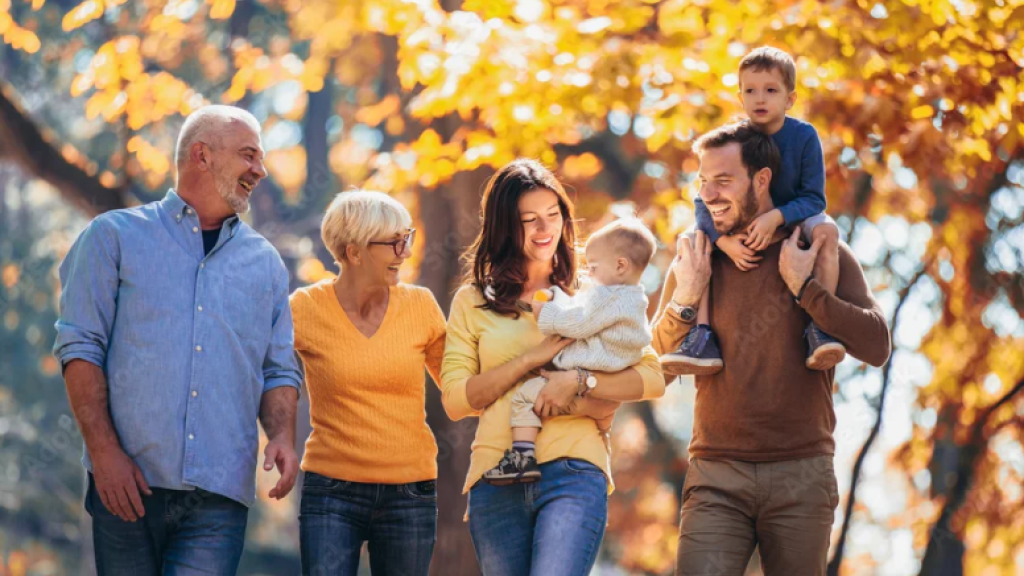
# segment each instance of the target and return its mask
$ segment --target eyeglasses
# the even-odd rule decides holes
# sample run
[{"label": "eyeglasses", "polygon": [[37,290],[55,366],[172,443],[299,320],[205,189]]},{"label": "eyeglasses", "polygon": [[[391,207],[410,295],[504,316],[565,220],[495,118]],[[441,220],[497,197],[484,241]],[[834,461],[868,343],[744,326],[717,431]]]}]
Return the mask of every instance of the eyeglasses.
[{"label": "eyeglasses", "polygon": [[412,247],[415,239],[416,229],[410,229],[402,238],[390,241],[372,241],[367,243],[370,245],[382,245],[391,246],[396,256],[397,257],[401,257],[405,250]]}]

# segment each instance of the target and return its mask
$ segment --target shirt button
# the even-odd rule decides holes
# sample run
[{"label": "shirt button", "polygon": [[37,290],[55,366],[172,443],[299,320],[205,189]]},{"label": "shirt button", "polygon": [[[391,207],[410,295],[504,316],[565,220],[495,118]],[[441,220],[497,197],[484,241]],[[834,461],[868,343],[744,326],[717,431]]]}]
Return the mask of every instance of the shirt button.
[{"label": "shirt button", "polygon": [[186,210],[187,214],[191,215],[193,212],[191,208],[187,208]]},{"label": "shirt button", "polygon": [[201,263],[200,266],[200,268],[205,268],[205,263]]},{"label": "shirt button", "polygon": [[195,348],[195,349],[197,352],[201,352],[202,350],[202,349],[201,345],[197,345]]},{"label": "shirt button", "polygon": [[179,213],[176,217],[176,220],[180,221],[182,217]]},{"label": "shirt button", "polygon": [[198,311],[203,311],[203,307],[201,305],[199,306],[198,307]]},{"label": "shirt button", "polygon": [[193,227],[192,230],[194,233],[198,233],[199,230],[198,227]]},{"label": "shirt button", "polygon": [[191,395],[193,396],[191,397],[197,397],[198,394],[197,391],[192,391]]},{"label": "shirt button", "polygon": [[188,437],[189,440],[194,440],[194,436],[193,434],[189,434]]}]

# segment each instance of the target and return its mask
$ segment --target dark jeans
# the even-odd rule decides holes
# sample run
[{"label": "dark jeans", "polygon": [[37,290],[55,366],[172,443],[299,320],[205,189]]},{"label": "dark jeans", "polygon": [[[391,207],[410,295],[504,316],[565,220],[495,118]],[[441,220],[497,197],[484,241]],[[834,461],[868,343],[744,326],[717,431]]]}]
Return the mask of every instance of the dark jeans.
[{"label": "dark jeans", "polygon": [[93,476],[89,473],[89,483],[84,506],[93,519],[93,535],[97,574],[101,576],[148,576],[235,575],[242,553],[247,522],[248,508],[240,503],[201,489],[187,491],[153,488],[151,496],[141,495],[146,515],[135,522],[124,521],[107,510],[97,492]]},{"label": "dark jeans", "polygon": [[598,467],[588,462],[575,459],[563,459],[541,464],[542,479],[536,483],[493,486],[481,481],[472,488],[469,495],[470,532],[483,576],[587,576],[596,560],[607,522],[607,478]]},{"label": "dark jeans", "polygon": [[367,541],[371,571],[374,576],[427,576],[436,538],[437,511],[435,482],[431,480],[406,484],[373,484],[352,482],[334,479],[308,471],[304,475],[300,508],[300,542],[303,576],[356,576],[362,544]]}]

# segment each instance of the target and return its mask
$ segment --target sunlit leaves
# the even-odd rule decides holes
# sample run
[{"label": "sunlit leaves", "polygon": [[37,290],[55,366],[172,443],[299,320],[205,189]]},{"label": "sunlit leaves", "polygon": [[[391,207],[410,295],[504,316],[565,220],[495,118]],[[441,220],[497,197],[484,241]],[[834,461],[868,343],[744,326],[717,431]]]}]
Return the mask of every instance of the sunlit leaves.
[{"label": "sunlit leaves", "polygon": [[127,0],[85,0],[66,14],[62,21],[62,27],[65,32],[72,31],[86,24],[103,16],[104,12],[109,8],[124,4]]}]

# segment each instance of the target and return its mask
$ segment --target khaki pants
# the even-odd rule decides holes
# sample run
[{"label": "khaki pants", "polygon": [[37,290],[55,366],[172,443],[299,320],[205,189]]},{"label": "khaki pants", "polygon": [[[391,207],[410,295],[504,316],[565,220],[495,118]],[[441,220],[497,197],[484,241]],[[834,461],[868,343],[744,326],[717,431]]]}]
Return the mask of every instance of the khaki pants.
[{"label": "khaki pants", "polygon": [[530,379],[521,386],[512,396],[512,409],[511,426],[515,428],[542,428],[542,423],[540,419],[533,411],[535,401],[540,392],[548,382],[545,378],[539,376]]},{"label": "khaki pants", "polygon": [[764,576],[824,576],[830,532],[839,498],[832,456],[818,456],[796,460],[759,463],[725,460],[691,459],[684,486],[676,570],[676,576],[743,576],[755,546],[759,546]]}]

